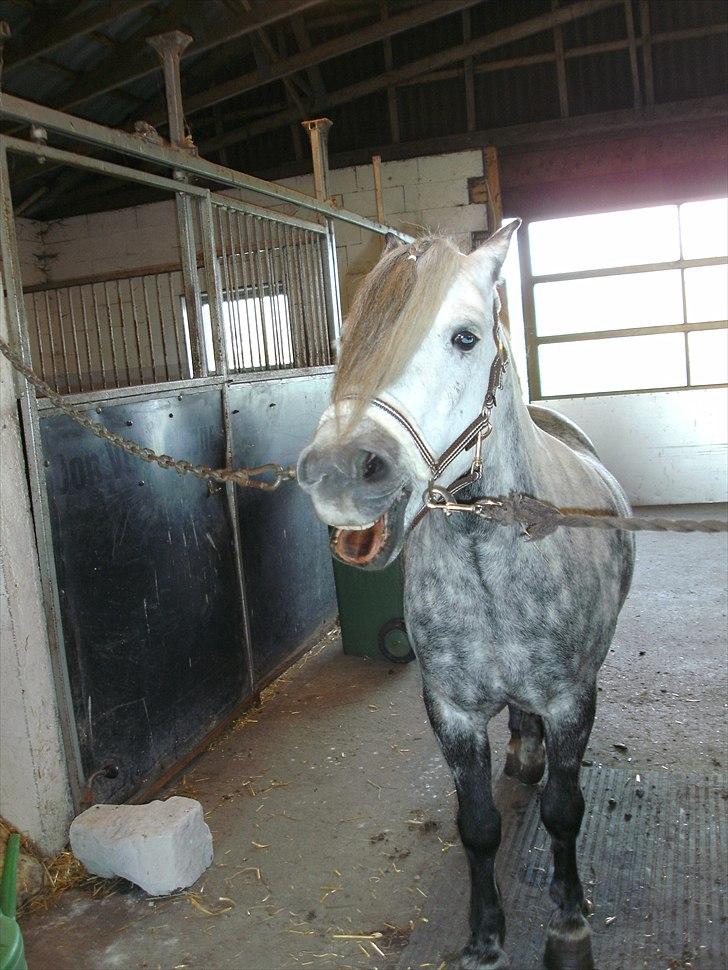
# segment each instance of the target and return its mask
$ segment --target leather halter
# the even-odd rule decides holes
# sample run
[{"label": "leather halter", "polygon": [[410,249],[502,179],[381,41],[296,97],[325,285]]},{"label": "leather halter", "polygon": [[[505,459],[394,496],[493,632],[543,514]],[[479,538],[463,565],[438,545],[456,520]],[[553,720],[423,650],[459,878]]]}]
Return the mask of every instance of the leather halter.
[{"label": "leather halter", "polygon": [[[446,490],[453,494],[478,481],[482,475],[482,444],[494,430],[490,419],[491,411],[496,405],[496,393],[502,386],[502,379],[509,359],[501,335],[497,307],[494,313],[493,337],[496,347],[496,352],[490,367],[488,384],[480,412],[441,454],[437,457],[411,421],[394,405],[380,398],[373,398],[370,404],[384,412],[404,429],[412,440],[421,457],[430,470],[430,489],[446,469],[461,453],[474,447],[475,451],[469,472],[453,481]],[[429,510],[428,506],[423,504],[410,525],[410,531],[418,524]]]}]

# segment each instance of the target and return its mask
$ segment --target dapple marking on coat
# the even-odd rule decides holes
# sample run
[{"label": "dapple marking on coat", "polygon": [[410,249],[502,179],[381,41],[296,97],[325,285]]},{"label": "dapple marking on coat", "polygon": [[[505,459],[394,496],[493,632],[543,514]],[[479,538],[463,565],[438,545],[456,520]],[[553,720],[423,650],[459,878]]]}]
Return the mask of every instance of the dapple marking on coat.
[{"label": "dapple marking on coat", "polygon": [[[575,843],[585,809],[578,775],[595,715],[597,673],[607,653],[631,579],[634,557],[633,537],[626,532],[562,529],[537,542],[525,542],[517,527],[501,527],[475,516],[430,512],[411,530],[430,472],[412,435],[392,413],[372,404],[375,397],[395,407],[436,456],[441,454],[481,411],[489,368],[498,350],[496,285],[515,223],[499,231],[471,255],[462,255],[447,239],[428,237],[409,245],[391,244],[363,284],[342,331],[341,357],[331,406],[324,412],[314,439],[299,458],[298,475],[322,520],[334,528],[332,550],[341,560],[369,569],[385,567],[405,547],[405,622],[421,668],[425,708],[455,780],[459,802],[458,827],[471,870],[470,937],[458,960],[462,970],[509,967],[504,947],[505,920],[494,869],[502,824],[491,794],[491,763],[487,729],[490,719],[508,705],[511,734],[505,771],[529,785],[539,781],[548,760],[548,778],[541,796],[541,817],[552,839],[553,871],[550,892],[555,908],[547,930],[545,965],[553,970],[589,970],[593,965],[587,906],[578,873]],[[487,495],[524,493],[564,508],[588,508],[605,513],[630,514],[626,498],[581,430],[553,411],[524,405],[515,369],[508,365],[491,416],[493,432],[484,444],[482,478],[458,495],[460,501]],[[451,465],[440,485],[467,474],[472,456],[464,450]]]}]

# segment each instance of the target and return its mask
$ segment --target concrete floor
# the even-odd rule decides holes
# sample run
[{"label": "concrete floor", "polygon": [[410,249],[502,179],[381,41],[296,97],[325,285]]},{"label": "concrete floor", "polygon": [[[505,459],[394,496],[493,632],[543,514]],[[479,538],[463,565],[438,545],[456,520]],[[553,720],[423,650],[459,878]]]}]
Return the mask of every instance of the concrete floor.
[{"label": "concrete floor", "polygon": [[[69,891],[52,911],[23,921],[30,970],[91,970],[153,968],[168,970],[272,970],[310,966],[319,968],[386,967],[398,959],[411,930],[432,902],[428,894],[439,872],[460,852],[455,832],[453,785],[425,719],[416,664],[402,667],[342,655],[337,641],[324,644],[278,682],[260,711],[250,713],[200,758],[167,792],[192,795],[202,801],[216,846],[213,866],[194,888],[200,895],[150,901],[140,890],[125,886],[107,898],[95,898],[86,890]],[[599,713],[586,759],[636,772],[651,769],[712,775],[726,767],[727,545],[725,536],[639,534],[636,579],[601,677]],[[495,767],[501,769],[506,732],[503,714],[491,725]],[[725,517],[725,507],[669,509],[670,514]]]}]

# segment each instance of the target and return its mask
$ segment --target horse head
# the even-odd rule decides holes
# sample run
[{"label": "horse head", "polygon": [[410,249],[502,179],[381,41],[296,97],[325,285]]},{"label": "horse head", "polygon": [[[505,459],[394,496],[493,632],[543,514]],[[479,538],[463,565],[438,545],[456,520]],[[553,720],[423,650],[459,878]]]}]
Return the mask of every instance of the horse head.
[{"label": "horse head", "polygon": [[422,505],[423,492],[448,468],[448,479],[462,475],[473,463],[467,452],[475,443],[479,417],[485,414],[484,397],[497,360],[503,363],[505,352],[497,321],[499,303],[495,289],[513,232],[520,223],[514,222],[500,230],[467,257],[445,238],[425,237],[405,246],[392,236],[375,268],[364,278],[342,329],[341,349],[330,407],[323,414],[312,443],[301,453],[298,465],[298,482],[310,494],[319,518],[333,528],[332,551],[342,562],[368,569],[383,569],[400,553],[408,530]]}]

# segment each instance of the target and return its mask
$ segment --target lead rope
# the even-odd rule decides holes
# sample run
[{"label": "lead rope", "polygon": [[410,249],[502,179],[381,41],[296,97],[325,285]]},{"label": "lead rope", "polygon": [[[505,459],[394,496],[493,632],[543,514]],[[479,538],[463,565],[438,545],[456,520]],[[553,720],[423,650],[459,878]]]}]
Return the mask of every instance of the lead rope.
[{"label": "lead rope", "polygon": [[[481,477],[470,478],[471,473],[456,481],[449,490],[433,484],[427,490],[420,518],[430,511],[441,511],[446,517],[456,513],[469,513],[503,526],[520,525],[525,539],[537,540],[562,527],[583,528],[600,528],[637,531],[722,533],[728,531],[728,523],[717,520],[674,519],[604,515],[587,510],[561,509],[528,496],[520,495],[480,498],[471,503],[458,503],[454,497],[456,492]],[[252,468],[218,469],[157,453],[107,429],[67,402],[24,363],[20,355],[0,337],[0,352],[19,373],[58,409],[90,432],[142,460],[205,480],[221,483],[232,482],[240,486],[274,492],[283,482],[296,479],[295,468],[269,463]],[[260,480],[258,475],[273,474],[273,481]],[[420,519],[416,518],[409,531]]]}]

